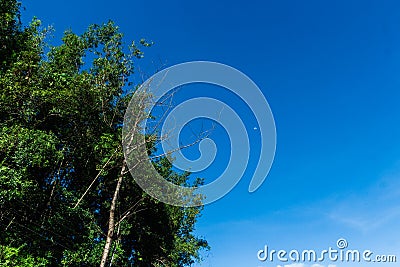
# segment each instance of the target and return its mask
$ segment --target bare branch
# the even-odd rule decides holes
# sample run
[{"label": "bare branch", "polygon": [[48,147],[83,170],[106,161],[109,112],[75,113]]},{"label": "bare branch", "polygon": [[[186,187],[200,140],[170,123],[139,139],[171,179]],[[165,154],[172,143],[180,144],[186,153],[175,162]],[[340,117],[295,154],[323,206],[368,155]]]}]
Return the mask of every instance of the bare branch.
[{"label": "bare branch", "polygon": [[96,176],[92,181],[86,190],[74,206],[73,209],[75,209],[80,203],[85,196],[89,191],[94,184],[95,182],[99,177],[111,160],[118,150],[118,148],[116,148],[112,155],[110,157],[107,161],[102,167]]}]

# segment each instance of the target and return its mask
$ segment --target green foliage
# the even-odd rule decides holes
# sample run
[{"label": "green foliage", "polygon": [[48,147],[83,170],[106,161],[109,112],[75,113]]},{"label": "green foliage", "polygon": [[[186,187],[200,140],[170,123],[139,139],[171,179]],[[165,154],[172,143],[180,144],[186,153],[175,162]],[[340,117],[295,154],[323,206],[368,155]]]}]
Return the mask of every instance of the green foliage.
[{"label": "green foliage", "polygon": [[[34,19],[29,26],[23,27],[20,22],[19,4],[14,0],[2,0],[0,5],[0,225],[4,229],[0,233],[0,266],[98,266],[107,234],[110,205],[124,161],[121,140],[122,123],[130,96],[127,92],[132,86],[130,79],[133,73],[135,60],[144,57],[141,49],[152,45],[141,39],[138,47],[134,42],[125,50],[123,35],[111,21],[102,25],[91,25],[81,36],[69,31],[65,32],[61,46],[51,47],[45,54],[45,39],[48,29],[41,28],[39,20]],[[200,250],[208,247],[207,242],[193,234],[195,223],[200,214],[202,207],[184,208],[168,206],[151,198],[140,189],[128,173],[124,173],[116,209],[114,240],[108,260],[116,266],[187,266],[200,259]],[[162,158],[153,163],[165,178],[177,184],[187,185],[188,174],[176,174],[168,160]],[[149,153],[154,152],[153,142],[149,141]]]},{"label": "green foliage", "polygon": [[5,246],[0,245],[0,267],[43,267],[47,266],[48,262],[47,260],[43,258],[33,257],[32,255],[26,254],[23,253],[23,246],[18,248],[16,248]]},{"label": "green foliage", "polygon": [[19,41],[21,34],[20,28],[21,26],[19,9],[21,5],[15,1],[5,0],[0,2],[0,43],[2,44],[0,47],[0,61],[3,66],[8,65],[9,61],[16,57],[17,47],[17,42]]}]

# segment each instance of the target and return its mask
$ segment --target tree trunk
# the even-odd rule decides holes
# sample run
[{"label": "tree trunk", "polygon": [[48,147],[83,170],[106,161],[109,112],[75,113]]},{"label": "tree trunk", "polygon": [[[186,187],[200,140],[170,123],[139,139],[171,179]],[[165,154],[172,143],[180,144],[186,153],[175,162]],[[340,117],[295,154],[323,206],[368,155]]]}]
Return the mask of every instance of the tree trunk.
[{"label": "tree trunk", "polygon": [[115,220],[115,212],[117,204],[119,192],[122,183],[123,177],[124,174],[126,169],[126,164],[124,160],[123,164],[117,183],[111,204],[109,216],[107,239],[104,247],[100,267],[105,267],[107,262],[107,260],[113,240],[114,236]]}]

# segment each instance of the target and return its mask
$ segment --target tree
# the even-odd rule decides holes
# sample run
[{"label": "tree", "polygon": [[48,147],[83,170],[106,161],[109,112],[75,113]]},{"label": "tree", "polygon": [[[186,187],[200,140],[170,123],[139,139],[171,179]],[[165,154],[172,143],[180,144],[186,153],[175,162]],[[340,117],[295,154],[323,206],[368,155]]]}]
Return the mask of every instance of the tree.
[{"label": "tree", "polygon": [[[138,187],[127,170],[121,144],[121,133],[124,114],[135,87],[130,81],[133,74],[135,60],[143,57],[142,48],[151,45],[142,39],[139,44],[133,43],[125,50],[122,34],[112,21],[101,25],[91,25],[81,36],[66,30],[60,46],[47,48],[45,40],[48,29],[42,28],[39,19],[33,19],[29,26],[23,27],[20,21],[20,4],[13,0],[5,0],[0,3],[0,161],[0,223],[5,230],[0,233],[0,245],[7,248],[5,256],[0,255],[0,267],[8,258],[17,257],[21,261],[39,262],[51,266],[98,266],[102,261],[102,266],[186,266],[200,259],[200,250],[208,247],[207,241],[193,235],[194,225],[203,207],[186,208],[169,206],[151,198]],[[188,184],[189,173],[180,174],[172,171],[172,165],[164,156],[154,161],[156,167],[165,178],[178,184]],[[149,152],[154,152],[154,146],[149,138]]]}]

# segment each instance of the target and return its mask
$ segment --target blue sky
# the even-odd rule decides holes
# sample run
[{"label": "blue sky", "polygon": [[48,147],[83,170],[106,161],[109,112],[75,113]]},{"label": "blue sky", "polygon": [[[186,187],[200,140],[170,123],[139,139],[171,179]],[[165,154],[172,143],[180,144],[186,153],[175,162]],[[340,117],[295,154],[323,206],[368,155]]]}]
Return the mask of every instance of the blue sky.
[{"label": "blue sky", "polygon": [[[27,8],[23,15],[25,19],[34,15],[41,19],[44,25],[53,25],[56,29],[54,43],[58,42],[64,30],[69,28],[80,34],[90,23],[101,23],[111,19],[119,25],[127,40],[144,38],[154,41],[155,45],[145,51],[145,59],[137,63],[141,71],[149,75],[161,67],[194,60],[206,60],[219,62],[235,67],[250,77],[264,93],[274,114],[278,140],[274,164],[266,180],[259,190],[249,195],[247,190],[257,157],[257,130],[249,133],[255,147],[249,163],[249,169],[237,187],[223,199],[206,206],[196,231],[208,240],[212,249],[204,255],[206,260],[197,266],[277,266],[279,262],[258,262],[256,253],[266,245],[276,249],[324,249],[334,246],[338,238],[346,238],[351,249],[370,249],[379,254],[395,254],[400,258],[399,222],[400,216],[400,3],[396,1],[224,1],[150,1],[116,0],[112,1],[74,0],[65,1],[27,0],[22,4]],[[238,110],[250,130],[255,122],[242,103],[219,91],[207,87],[201,90],[193,90],[184,97],[200,95],[219,97]],[[226,146],[226,133],[218,130],[214,135],[217,145]],[[215,167],[202,174],[213,176],[226,161],[223,154]],[[396,266],[388,263],[377,266]],[[337,266],[351,266],[337,262]]]}]

